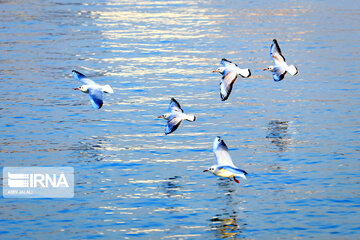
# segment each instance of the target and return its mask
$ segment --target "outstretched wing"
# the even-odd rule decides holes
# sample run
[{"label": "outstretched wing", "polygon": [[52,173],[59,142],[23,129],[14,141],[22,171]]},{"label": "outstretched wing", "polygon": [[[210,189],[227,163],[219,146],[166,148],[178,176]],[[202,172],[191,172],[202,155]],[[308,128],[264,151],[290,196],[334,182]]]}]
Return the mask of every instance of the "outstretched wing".
[{"label": "outstretched wing", "polygon": [[286,71],[284,67],[283,66],[280,66],[276,67],[274,72],[273,73],[273,80],[276,81],[281,81],[284,77],[286,73]]},{"label": "outstretched wing", "polygon": [[233,164],[233,163],[231,158],[228,152],[228,149],[224,141],[222,139],[218,144],[216,148],[214,148],[214,153],[217,161],[217,165],[220,166],[229,166],[235,168],[237,167]]},{"label": "outstretched wing", "polygon": [[90,101],[92,105],[95,109],[100,109],[102,106],[103,105],[102,92],[100,89],[94,89],[90,88],[89,91],[89,95]]},{"label": "outstretched wing", "polygon": [[182,120],[181,116],[180,118],[177,114],[175,115],[170,116],[170,117],[165,128],[165,135],[167,135],[175,131],[180,125],[182,121]]},{"label": "outstretched wing", "polygon": [[221,166],[218,168],[223,168],[235,174],[242,174],[247,175],[248,173],[246,171],[241,169],[228,166]]},{"label": "outstretched wing", "polygon": [[171,112],[175,111],[179,112],[183,112],[183,111],[179,103],[173,98],[172,97],[170,103],[169,107],[169,111]]},{"label": "outstretched wing", "polygon": [[75,79],[82,82],[87,85],[96,85],[96,83],[92,80],[88,78],[83,74],[75,70],[72,71],[72,72],[74,79]]},{"label": "outstretched wing", "polygon": [[281,52],[281,51],[276,39],[273,39],[273,42],[270,48],[270,56],[271,56],[273,60],[275,65],[279,65],[280,64],[285,63],[285,59]]},{"label": "outstretched wing", "polygon": [[237,76],[236,72],[232,71],[230,72],[229,72],[224,76],[223,77],[220,84],[220,94],[222,101],[223,101],[227,100],[232,90],[233,85],[235,82],[237,78]]},{"label": "outstretched wing", "polygon": [[220,63],[224,66],[226,67],[229,66],[237,66],[237,65],[228,60],[224,58],[223,58]]}]

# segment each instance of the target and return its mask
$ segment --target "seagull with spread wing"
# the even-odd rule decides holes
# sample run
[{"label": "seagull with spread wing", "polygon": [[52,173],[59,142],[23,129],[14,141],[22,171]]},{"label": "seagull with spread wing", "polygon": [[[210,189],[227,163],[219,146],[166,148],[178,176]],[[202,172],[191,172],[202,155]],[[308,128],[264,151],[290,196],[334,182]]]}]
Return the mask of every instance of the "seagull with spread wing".
[{"label": "seagull with spread wing", "polygon": [[162,118],[166,120],[168,120],[165,129],[165,135],[167,135],[175,131],[180,125],[183,120],[191,121],[191,122],[196,120],[196,116],[192,114],[185,114],[179,103],[173,98],[172,97],[170,103],[169,108],[169,112],[162,115],[157,118]]},{"label": "seagull with spread wing", "polygon": [[232,90],[234,84],[238,76],[240,76],[244,78],[247,78],[251,76],[251,72],[249,68],[243,69],[239,68],[237,64],[235,64],[228,60],[224,58],[221,61],[222,66],[212,72],[218,72],[223,75],[223,76],[220,83],[220,94],[222,101],[223,101],[227,100]]},{"label": "seagull with spread wing", "polygon": [[114,93],[113,89],[109,85],[105,85],[103,86],[96,83],[92,80],[88,78],[83,74],[73,69],[72,73],[74,78],[75,79],[80,81],[85,84],[73,90],[79,90],[85,93],[89,93],[89,98],[92,105],[94,109],[99,109],[102,107],[103,103],[103,92],[108,93]]},{"label": "seagull with spread wing", "polygon": [[241,178],[246,179],[247,172],[243,170],[236,167],[233,162],[228,152],[228,150],[227,146],[223,140],[222,141],[221,137],[217,136],[214,141],[213,144],[213,151],[215,155],[217,162],[217,164],[213,165],[209,168],[203,171],[204,172],[210,172],[217,176],[229,178],[233,178],[236,183],[240,183],[239,182],[236,178],[236,177],[240,177]]},{"label": "seagull with spread wing", "polygon": [[281,52],[280,48],[276,39],[273,39],[272,46],[271,44],[270,51],[270,55],[274,62],[274,65],[264,69],[262,70],[268,70],[272,72],[274,81],[281,81],[284,77],[287,72],[292,75],[296,75],[298,72],[297,68],[293,65],[288,65],[286,62],[284,57]]}]

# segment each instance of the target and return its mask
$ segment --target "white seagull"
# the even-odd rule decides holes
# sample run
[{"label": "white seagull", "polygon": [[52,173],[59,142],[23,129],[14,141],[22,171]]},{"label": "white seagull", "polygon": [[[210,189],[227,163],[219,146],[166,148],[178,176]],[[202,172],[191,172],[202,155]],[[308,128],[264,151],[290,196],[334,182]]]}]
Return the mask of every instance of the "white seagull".
[{"label": "white seagull", "polygon": [[103,92],[108,93],[114,93],[113,89],[109,85],[105,85],[103,86],[96,83],[92,80],[88,78],[83,74],[75,70],[72,71],[72,72],[74,79],[78,80],[85,84],[79,87],[74,89],[75,90],[79,90],[85,93],[89,94],[90,101],[92,105],[95,109],[99,109],[102,107],[103,103],[102,94]]},{"label": "white seagull", "polygon": [[165,135],[169,134],[175,131],[180,125],[183,120],[191,121],[191,122],[196,120],[196,116],[192,114],[185,114],[182,109],[179,103],[173,98],[172,97],[170,103],[169,108],[169,112],[162,115],[157,118],[162,118],[166,120],[168,120],[165,129]]},{"label": "white seagull", "polygon": [[217,136],[214,141],[213,144],[213,151],[215,155],[217,161],[217,165],[213,165],[209,168],[203,171],[203,172],[207,172],[208,171],[220,177],[233,178],[236,183],[240,183],[239,182],[236,178],[236,177],[240,177],[244,179],[246,179],[247,172],[243,170],[236,167],[233,163],[228,151],[227,145],[225,143],[221,138],[222,137]]},{"label": "white seagull", "polygon": [[222,101],[223,101],[227,100],[231,92],[233,85],[235,82],[238,76],[240,76],[244,78],[247,78],[251,76],[251,72],[249,68],[244,69],[240,69],[237,64],[235,64],[228,60],[224,58],[221,61],[222,66],[212,72],[218,72],[223,75],[223,76],[220,83],[220,94]]},{"label": "white seagull", "polygon": [[264,71],[267,70],[273,72],[273,77],[274,81],[281,81],[284,77],[286,73],[287,72],[292,75],[296,75],[298,72],[297,68],[293,65],[287,65],[287,64],[283,55],[282,54],[279,46],[276,39],[273,39],[273,42],[270,48],[270,55],[274,62],[274,65],[264,69]]}]

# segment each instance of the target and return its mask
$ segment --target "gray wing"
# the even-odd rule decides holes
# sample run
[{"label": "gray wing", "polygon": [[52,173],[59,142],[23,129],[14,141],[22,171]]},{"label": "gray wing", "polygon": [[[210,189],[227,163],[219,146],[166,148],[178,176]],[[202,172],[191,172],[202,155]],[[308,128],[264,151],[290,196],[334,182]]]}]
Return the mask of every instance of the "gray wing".
[{"label": "gray wing", "polygon": [[273,60],[275,65],[276,65],[280,64],[285,63],[285,59],[281,52],[281,51],[276,39],[273,39],[273,42],[270,48],[270,56],[271,56]]},{"label": "gray wing", "polygon": [[220,166],[229,166],[235,168],[237,167],[233,164],[233,163],[231,158],[228,152],[228,149],[224,141],[222,139],[215,150],[214,148],[214,153],[217,161],[217,165]]},{"label": "gray wing", "polygon": [[236,72],[232,71],[230,72],[229,72],[225,75],[223,77],[220,84],[220,94],[222,101],[223,101],[227,100],[232,90],[233,85],[235,82],[237,78],[237,76]]},{"label": "gray wing", "polygon": [[224,166],[223,168],[235,174],[242,174],[247,175],[248,173],[244,170],[237,168],[230,167],[228,166]]},{"label": "gray wing", "polygon": [[102,91],[100,89],[96,89],[90,88],[89,91],[89,95],[90,101],[92,105],[95,109],[99,109],[101,108],[103,104],[102,95]]},{"label": "gray wing", "polygon": [[88,78],[83,74],[75,70],[74,71],[73,69],[72,74],[74,78],[75,79],[82,82],[87,85],[96,85],[96,83],[92,80]]},{"label": "gray wing", "polygon": [[173,98],[172,97],[170,103],[169,107],[169,111],[171,112],[175,111],[179,112],[183,112],[183,111],[179,103]]},{"label": "gray wing", "polygon": [[182,118],[177,114],[175,115],[170,116],[170,117],[165,128],[165,135],[167,135],[175,131],[180,125],[182,121]]},{"label": "gray wing", "polygon": [[274,72],[273,73],[273,80],[276,81],[281,81],[284,77],[286,73],[286,71],[284,67],[280,66],[276,67]]},{"label": "gray wing", "polygon": [[237,65],[228,60],[224,58],[221,60],[221,64],[226,67],[229,66],[237,66]]}]

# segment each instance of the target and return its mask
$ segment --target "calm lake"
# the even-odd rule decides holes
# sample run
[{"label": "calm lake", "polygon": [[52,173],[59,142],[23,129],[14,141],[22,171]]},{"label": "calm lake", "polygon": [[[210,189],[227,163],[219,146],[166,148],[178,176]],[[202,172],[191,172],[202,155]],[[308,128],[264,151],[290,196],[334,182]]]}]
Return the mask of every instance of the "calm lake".
[{"label": "calm lake", "polygon": [[[279,1],[191,0],[161,1],[140,1],[20,0],[14,1],[0,0],[0,134],[0,167],[73,167],[75,171],[75,194],[73,198],[48,198],[32,199],[0,198],[0,239],[302,239],[355,239],[360,237],[360,93],[359,42],[360,3],[355,1]],[[236,166],[248,171],[247,180],[238,183],[202,171],[216,162],[211,145],[216,136],[222,136]],[[251,68],[251,78],[238,78],[227,101],[222,102],[219,95],[220,75],[211,71],[219,67],[221,58],[227,58],[243,68]],[[70,74],[74,68],[100,84],[111,84],[115,94],[104,94],[104,106],[98,110],[92,109],[88,96],[73,89],[82,85]],[[294,76],[287,74],[281,82],[273,82],[271,73],[262,69],[273,64],[269,52],[271,43],[276,37],[287,62],[297,66],[299,73]],[[185,112],[196,114],[196,122],[184,121],[174,133],[164,136],[165,121],[156,117],[166,112],[172,96],[179,101]]]}]

